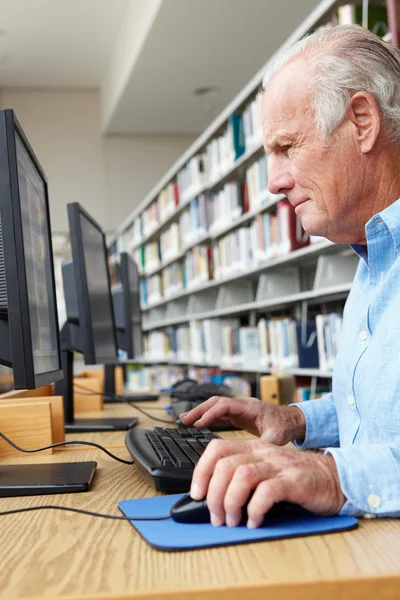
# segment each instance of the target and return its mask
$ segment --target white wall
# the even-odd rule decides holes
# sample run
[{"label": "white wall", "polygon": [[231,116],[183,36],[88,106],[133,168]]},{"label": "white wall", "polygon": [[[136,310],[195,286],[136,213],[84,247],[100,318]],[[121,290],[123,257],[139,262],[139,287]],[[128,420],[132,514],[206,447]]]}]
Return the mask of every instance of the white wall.
[{"label": "white wall", "polygon": [[13,108],[48,178],[52,227],[54,232],[68,231],[66,208],[67,202],[78,201],[95,217],[107,232],[112,232],[120,224],[180,155],[193,142],[193,137],[102,137],[101,129],[100,93],[96,91],[41,91],[5,90],[0,93],[0,108]]},{"label": "white wall", "polygon": [[121,137],[110,136],[104,139],[104,151],[106,170],[106,224],[112,224],[113,229],[117,228],[121,223],[140,202],[171,166],[188,147],[194,141],[193,137],[184,136],[174,137],[167,136],[161,137],[143,137],[139,136]]}]

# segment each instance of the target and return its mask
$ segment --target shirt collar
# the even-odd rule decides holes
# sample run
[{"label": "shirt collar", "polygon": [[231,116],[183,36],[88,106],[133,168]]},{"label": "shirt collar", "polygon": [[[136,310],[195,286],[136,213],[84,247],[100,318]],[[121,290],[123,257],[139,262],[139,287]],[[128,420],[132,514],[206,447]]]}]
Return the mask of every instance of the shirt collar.
[{"label": "shirt collar", "polygon": [[356,253],[368,263],[368,244],[376,234],[377,230],[382,231],[382,226],[389,233],[397,255],[400,255],[400,199],[398,199],[381,212],[376,214],[368,221],[365,227],[366,237],[367,244],[351,244],[351,246]]}]

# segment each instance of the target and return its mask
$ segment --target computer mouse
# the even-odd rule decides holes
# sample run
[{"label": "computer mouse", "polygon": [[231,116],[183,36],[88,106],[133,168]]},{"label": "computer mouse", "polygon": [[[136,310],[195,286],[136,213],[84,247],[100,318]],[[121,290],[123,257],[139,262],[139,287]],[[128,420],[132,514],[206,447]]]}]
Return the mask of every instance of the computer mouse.
[{"label": "computer mouse", "polygon": [[[198,501],[192,499],[190,494],[186,494],[172,506],[170,513],[172,519],[177,522],[182,523],[191,524],[210,523],[210,513],[208,508],[206,499]],[[279,502],[272,507],[265,516],[265,520],[269,520],[275,518],[280,518],[288,516],[295,511],[305,511],[300,506],[287,502]],[[243,509],[242,514],[241,525],[245,525],[248,519],[247,514],[247,506],[250,501],[250,497]]]}]

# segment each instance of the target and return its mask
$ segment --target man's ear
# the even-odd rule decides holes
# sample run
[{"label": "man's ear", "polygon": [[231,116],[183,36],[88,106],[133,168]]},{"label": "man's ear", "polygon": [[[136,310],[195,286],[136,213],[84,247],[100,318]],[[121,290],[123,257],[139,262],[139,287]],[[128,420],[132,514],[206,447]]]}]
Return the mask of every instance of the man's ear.
[{"label": "man's ear", "polygon": [[362,152],[366,153],[370,152],[373,148],[380,131],[381,125],[381,116],[378,105],[373,95],[367,92],[360,91],[354,94],[350,100],[348,112],[348,116],[352,122],[356,129],[356,137]]}]

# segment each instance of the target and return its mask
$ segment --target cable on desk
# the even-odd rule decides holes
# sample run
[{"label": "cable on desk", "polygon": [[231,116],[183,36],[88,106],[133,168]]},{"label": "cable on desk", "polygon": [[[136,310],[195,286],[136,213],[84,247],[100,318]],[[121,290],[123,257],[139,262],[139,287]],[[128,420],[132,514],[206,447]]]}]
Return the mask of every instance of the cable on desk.
[{"label": "cable on desk", "polygon": [[[116,394],[111,395],[106,393],[100,392],[83,392],[79,391],[80,394],[85,395],[100,395],[104,398],[116,399],[127,404],[136,410],[140,412],[149,418],[156,421],[166,424],[171,425],[175,424],[175,421],[171,420],[162,419],[154,416],[136,405],[134,402],[120,396],[114,395]],[[160,407],[153,407],[158,409]],[[82,386],[78,386],[82,388]]]},{"label": "cable on desk", "polygon": [[145,520],[148,521],[153,520],[151,521],[165,520],[170,518],[170,515],[166,516],[146,517],[124,516],[110,515],[69,507],[64,507],[53,505],[46,505],[42,506],[38,506],[16,509],[5,511],[0,511],[0,516],[4,516],[13,514],[29,512],[33,511],[50,509],[55,510],[60,510],[82,514],[90,516],[98,517],[113,520],[130,521],[134,520],[141,521]]},{"label": "cable on desk", "polygon": [[108,450],[104,447],[94,442],[82,441],[75,440],[55,443],[47,446],[34,449],[24,449],[20,447],[9,439],[6,435],[0,432],[0,436],[3,440],[16,449],[24,453],[33,453],[43,451],[45,450],[63,446],[77,445],[88,446],[94,447],[102,451],[115,460],[124,464],[132,465],[135,461],[132,460],[130,461],[123,459],[115,455]]},{"label": "cable on desk", "polygon": [[167,423],[165,424],[172,425],[176,422],[172,420],[168,420],[155,417],[141,408],[134,404],[129,401],[126,402],[132,407],[151,419],[162,423]]}]

